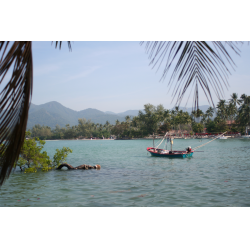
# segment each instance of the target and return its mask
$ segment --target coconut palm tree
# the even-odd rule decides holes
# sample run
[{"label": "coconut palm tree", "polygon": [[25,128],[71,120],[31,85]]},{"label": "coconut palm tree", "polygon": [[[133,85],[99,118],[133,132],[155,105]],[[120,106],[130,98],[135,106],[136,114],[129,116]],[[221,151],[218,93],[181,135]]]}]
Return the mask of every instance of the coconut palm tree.
[{"label": "coconut palm tree", "polygon": [[164,113],[164,120],[169,120],[171,118],[171,114],[170,110],[165,110]]},{"label": "coconut palm tree", "polygon": [[175,130],[176,120],[177,120],[176,117],[176,108],[175,110],[173,109],[172,109],[170,114],[171,120],[171,125],[174,127],[171,129]]},{"label": "coconut palm tree", "polygon": [[227,119],[226,104],[226,100],[220,100],[217,105],[216,107],[217,109],[217,117],[224,121],[225,120]]},{"label": "coconut palm tree", "polygon": [[103,129],[103,124],[100,124],[99,127],[99,131],[102,131]]},{"label": "coconut palm tree", "polygon": [[192,110],[191,114],[191,118],[194,123],[195,121],[196,116],[197,118],[196,113],[197,113],[196,110]]},{"label": "coconut palm tree", "polygon": [[178,114],[179,110],[179,107],[177,106],[175,106],[175,110],[174,108],[176,114]]},{"label": "coconut palm tree", "polygon": [[205,113],[208,118],[209,120],[211,116],[212,119],[214,113],[214,109],[210,106]]},{"label": "coconut palm tree", "polygon": [[192,120],[191,117],[188,112],[184,112],[183,115],[183,124],[191,124]]},{"label": "coconut palm tree", "polygon": [[[172,64],[177,60],[176,65],[173,70],[169,85],[172,85],[175,79],[177,79],[174,90],[174,96],[177,96],[177,105],[181,102],[186,91],[190,87],[194,86],[195,96],[194,106],[198,108],[198,86],[200,85],[206,94],[208,101],[213,103],[210,87],[214,89],[218,98],[222,93],[221,83],[227,86],[227,76],[229,72],[225,62],[229,62],[229,65],[234,66],[233,61],[229,54],[227,47],[233,52],[240,53],[235,43],[231,42],[213,42],[210,44],[203,41],[199,42],[195,41],[180,42],[146,42],[146,50],[149,54],[151,61],[150,63],[154,66],[162,62],[165,56],[167,56],[167,61],[163,72],[162,79],[164,79]],[[18,158],[24,139],[28,116],[28,112],[32,93],[33,79],[32,42],[0,42],[0,81],[1,84],[11,68],[12,74],[10,79],[0,94],[0,108],[1,112],[0,137],[0,186],[7,176],[8,177],[14,165]],[[56,42],[56,47],[61,48],[61,42]],[[71,49],[70,43],[68,42],[69,49]]]},{"label": "coconut palm tree", "polygon": [[205,124],[207,122],[207,118],[208,118],[206,114],[203,114],[201,121],[202,124]]},{"label": "coconut palm tree", "polygon": [[226,114],[230,121],[230,129],[232,128],[232,124],[235,116],[236,116],[237,112],[237,106],[235,106],[233,102],[229,102],[228,106],[227,104],[226,107]]},{"label": "coconut palm tree", "polygon": [[241,100],[240,100],[242,104],[241,105],[239,108],[237,117],[236,118],[237,122],[241,125],[243,132],[245,128],[245,127],[250,125],[250,97],[244,94],[242,95],[241,96]]},{"label": "coconut palm tree", "polygon": [[125,118],[126,123],[129,124],[131,120],[131,118],[128,114]]},{"label": "coconut palm tree", "polygon": [[196,115],[197,119],[198,118],[200,124],[200,118],[203,117],[204,114],[202,110],[198,109],[197,108]]},{"label": "coconut palm tree", "polygon": [[115,121],[116,125],[119,125],[120,123],[120,121],[118,119]]},{"label": "coconut palm tree", "polygon": [[109,121],[105,121],[107,122],[105,124],[106,130],[110,132],[110,128],[111,124],[110,125]]},{"label": "coconut palm tree", "polygon": [[197,110],[193,110],[191,113],[192,116],[194,120],[195,121],[194,117],[195,118],[198,118],[198,120],[200,123],[200,119],[199,118],[203,116],[204,114],[202,110],[198,109]]},{"label": "coconut palm tree", "polygon": [[238,98],[238,94],[234,93],[231,95],[231,100],[230,98],[229,102],[233,103],[233,104],[236,108],[238,104],[239,106],[241,102],[240,101]]}]

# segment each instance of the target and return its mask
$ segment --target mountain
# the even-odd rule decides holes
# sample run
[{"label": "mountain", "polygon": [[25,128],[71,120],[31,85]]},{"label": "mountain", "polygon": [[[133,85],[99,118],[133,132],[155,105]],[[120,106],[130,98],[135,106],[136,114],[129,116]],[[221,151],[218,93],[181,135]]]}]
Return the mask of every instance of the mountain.
[{"label": "mountain", "polygon": [[122,117],[129,116],[137,116],[139,111],[140,110],[130,110],[120,113],[118,113],[116,114]]},{"label": "mountain", "polygon": [[116,113],[109,111],[104,112],[107,114],[114,114],[115,116]]},{"label": "mountain", "polygon": [[[78,124],[78,118],[85,118],[86,120],[91,119],[92,122],[96,123],[105,124],[107,120],[110,124],[115,124],[116,119],[120,121],[120,122],[125,121],[125,117],[127,114],[133,116],[133,112],[129,113],[129,111],[117,114],[112,112],[103,112],[99,110],[90,108],[80,111],[75,111],[64,106],[56,101],[52,101],[44,104],[38,105],[32,104],[30,105],[28,121],[27,128],[32,128],[36,124],[44,125],[53,128],[58,124],[59,126],[64,127],[67,123],[71,126]],[[136,116],[139,113],[137,112]]]},{"label": "mountain", "polygon": [[72,126],[76,124],[77,124],[77,119],[72,120],[62,116],[59,114],[48,111],[45,109],[43,108],[36,111],[33,111],[31,114],[29,111],[29,114],[27,126],[28,129],[33,127],[33,126],[37,124],[49,126],[49,127],[54,128],[57,124],[63,127],[67,124],[69,124]]}]

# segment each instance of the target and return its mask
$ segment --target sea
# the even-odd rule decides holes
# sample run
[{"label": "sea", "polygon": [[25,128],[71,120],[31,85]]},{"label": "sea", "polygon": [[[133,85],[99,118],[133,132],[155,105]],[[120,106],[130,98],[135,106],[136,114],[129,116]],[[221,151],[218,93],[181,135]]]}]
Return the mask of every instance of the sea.
[{"label": "sea", "polygon": [[[101,170],[67,170],[67,168],[45,172],[39,171],[35,173],[24,173],[17,169],[13,172],[0,189],[0,207],[7,207],[250,207],[250,139],[231,139],[224,140],[215,140],[198,149],[191,158],[175,158],[153,157],[146,151],[147,147],[153,146],[151,140],[69,140],[47,141],[44,148],[52,158],[57,148],[68,147],[74,151],[69,155],[66,161],[74,167],[84,164],[94,165],[101,164]],[[173,150],[183,150],[189,146],[193,148],[205,144],[210,139],[174,139]],[[162,143],[162,148],[170,149],[170,144]],[[156,146],[161,140],[156,140]]]}]

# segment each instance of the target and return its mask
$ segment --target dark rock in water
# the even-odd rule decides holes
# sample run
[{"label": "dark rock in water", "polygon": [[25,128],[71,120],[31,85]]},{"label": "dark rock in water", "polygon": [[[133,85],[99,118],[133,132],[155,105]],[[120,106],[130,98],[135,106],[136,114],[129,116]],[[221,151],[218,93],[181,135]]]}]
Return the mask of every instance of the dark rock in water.
[{"label": "dark rock in water", "polygon": [[69,171],[70,170],[75,170],[82,169],[86,170],[91,169],[101,169],[101,167],[102,166],[98,165],[93,166],[85,164],[79,166],[75,168],[71,165],[66,163],[62,163],[59,167],[58,165],[58,168],[55,169],[59,170],[63,167],[67,167]]}]

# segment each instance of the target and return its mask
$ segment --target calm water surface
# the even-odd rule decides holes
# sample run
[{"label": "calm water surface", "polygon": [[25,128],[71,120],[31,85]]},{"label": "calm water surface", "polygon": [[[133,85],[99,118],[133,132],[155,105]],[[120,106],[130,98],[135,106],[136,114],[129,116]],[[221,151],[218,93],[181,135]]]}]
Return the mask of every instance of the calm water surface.
[{"label": "calm water surface", "polygon": [[[226,140],[216,140],[201,148],[205,152],[196,152],[191,159],[173,159],[153,157],[147,153],[146,147],[153,145],[151,140],[139,140],[117,141],[112,140],[84,141],[47,141],[44,148],[52,158],[56,148],[69,147],[74,151],[68,157],[67,162],[75,167],[82,164],[101,164],[101,170],[78,170],[74,171],[54,170],[49,172],[25,173],[16,170],[4,184],[0,190],[0,206],[73,206],[102,207],[106,206],[125,207],[134,206],[138,207],[147,206],[160,207],[183,206],[187,207],[202,206],[250,206],[250,140],[230,139]],[[174,150],[182,150],[188,146],[195,147],[204,143],[209,140],[188,139],[190,140],[175,139],[174,144]]]}]

